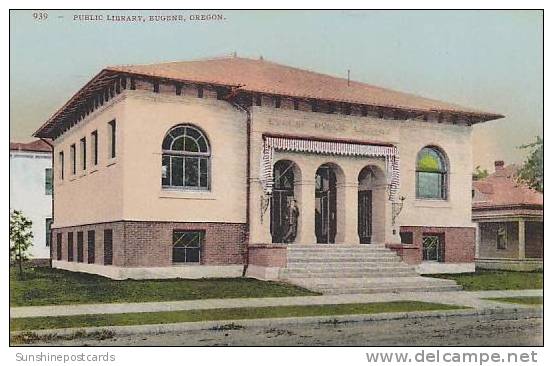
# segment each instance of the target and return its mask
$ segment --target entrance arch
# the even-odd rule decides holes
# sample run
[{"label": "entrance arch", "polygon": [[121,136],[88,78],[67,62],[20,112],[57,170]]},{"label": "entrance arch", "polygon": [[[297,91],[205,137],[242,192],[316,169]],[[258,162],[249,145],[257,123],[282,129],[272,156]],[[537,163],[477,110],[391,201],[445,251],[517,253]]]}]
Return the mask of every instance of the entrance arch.
[{"label": "entrance arch", "polygon": [[297,184],[301,179],[301,173],[298,166],[293,161],[287,160],[280,160],[275,163],[273,170],[274,174],[273,191],[271,198],[270,221],[270,229],[273,243],[290,243],[295,241],[298,229],[298,221],[299,209],[298,205],[299,195]]},{"label": "entrance arch", "polygon": [[344,175],[340,167],[332,163],[327,163],[320,166],[317,170],[315,176],[315,232],[317,243],[335,243],[338,230],[338,186],[343,180]]},{"label": "entrance arch", "polygon": [[359,239],[361,244],[371,244],[383,240],[385,200],[385,185],[386,185],[384,172],[380,168],[370,165],[365,167],[359,172],[358,179],[358,231]]}]

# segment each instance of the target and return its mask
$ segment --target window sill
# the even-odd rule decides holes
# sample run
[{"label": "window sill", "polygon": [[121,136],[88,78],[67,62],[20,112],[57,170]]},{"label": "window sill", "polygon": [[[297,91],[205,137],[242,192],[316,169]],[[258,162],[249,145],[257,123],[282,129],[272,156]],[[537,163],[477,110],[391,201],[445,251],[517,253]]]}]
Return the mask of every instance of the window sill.
[{"label": "window sill", "polygon": [[446,200],[436,199],[415,199],[414,204],[412,204],[416,207],[422,207],[443,208],[449,208],[452,206],[451,205],[450,201]]},{"label": "window sill", "polygon": [[116,164],[117,163],[117,159],[116,158],[113,158],[109,159],[106,165],[108,167]]},{"label": "window sill", "polygon": [[90,174],[94,173],[98,171],[98,169],[99,168],[95,167],[91,169],[89,173]]},{"label": "window sill", "polygon": [[179,199],[184,199],[207,200],[217,200],[212,191],[200,191],[188,190],[166,189],[161,189],[159,196],[160,198]]}]

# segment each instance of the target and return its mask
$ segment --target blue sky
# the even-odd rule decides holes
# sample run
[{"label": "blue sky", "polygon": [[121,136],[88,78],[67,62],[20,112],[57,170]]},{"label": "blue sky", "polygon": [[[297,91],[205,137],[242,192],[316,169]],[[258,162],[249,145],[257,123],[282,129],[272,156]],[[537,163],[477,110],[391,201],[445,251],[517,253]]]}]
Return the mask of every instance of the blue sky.
[{"label": "blue sky", "polygon": [[289,65],[345,77],[349,68],[352,79],[498,113],[505,114],[507,118],[475,127],[474,138],[475,164],[491,167],[494,159],[503,159],[507,162],[520,162],[525,154],[515,147],[530,141],[537,135],[543,136],[543,56],[542,43],[543,20],[541,12],[533,11],[243,11],[206,12],[224,14],[224,21],[188,21],[181,23],[157,22],[125,23],[72,20],[76,14],[127,15],[183,14],[187,19],[192,14],[204,14],[199,11],[91,11],[49,11],[46,21],[34,21],[31,11],[12,11],[10,17],[10,139],[23,141],[31,139],[30,135],[75,92],[106,65],[152,63],[161,61],[184,60],[226,55],[237,52],[239,56],[264,58]]}]

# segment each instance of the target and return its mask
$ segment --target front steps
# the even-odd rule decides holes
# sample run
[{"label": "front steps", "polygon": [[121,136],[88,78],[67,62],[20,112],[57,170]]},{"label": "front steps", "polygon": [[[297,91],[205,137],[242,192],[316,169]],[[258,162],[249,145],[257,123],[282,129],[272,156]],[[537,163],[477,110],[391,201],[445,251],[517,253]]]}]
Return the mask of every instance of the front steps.
[{"label": "front steps", "polygon": [[434,291],[449,291],[462,289],[454,281],[423,277],[417,274],[414,267],[402,262],[399,256],[393,251],[380,244],[345,245],[341,244],[315,244],[311,245],[290,245],[287,249],[287,267],[281,270],[281,278],[288,282],[308,289],[326,294],[349,294],[391,292]]}]

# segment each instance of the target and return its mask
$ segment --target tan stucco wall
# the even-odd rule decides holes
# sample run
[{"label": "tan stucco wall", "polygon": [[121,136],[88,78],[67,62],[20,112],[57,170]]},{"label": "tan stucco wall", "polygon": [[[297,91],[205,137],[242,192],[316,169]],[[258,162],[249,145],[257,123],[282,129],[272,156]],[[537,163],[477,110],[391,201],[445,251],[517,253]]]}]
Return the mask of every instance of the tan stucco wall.
[{"label": "tan stucco wall", "polygon": [[[431,123],[419,121],[407,121],[400,124],[400,141],[398,145],[401,162],[401,181],[400,196],[406,197],[403,209],[398,218],[399,225],[414,226],[470,227],[476,226],[471,222],[472,203],[471,198],[472,176],[472,162],[471,127],[458,125]],[[447,200],[416,199],[415,185],[416,181],[415,171],[417,154],[424,146],[433,145],[438,147],[445,153],[449,167]]]},{"label": "tan stucco wall", "polygon": [[[246,116],[227,102],[214,99],[199,99],[195,97],[136,90],[126,92],[128,96],[126,100],[126,123],[124,131],[125,147],[124,162],[124,218],[128,220],[144,220],[202,222],[220,222],[245,223],[246,190]],[[206,192],[171,190],[161,190],[161,147],[163,139],[170,128],[181,123],[190,123],[202,129],[210,142],[211,152],[211,190]]]},{"label": "tan stucco wall", "polygon": [[[465,125],[438,124],[434,122],[387,120],[368,117],[352,116],[306,112],[268,107],[253,107],[252,140],[251,157],[252,161],[251,172],[253,180],[251,210],[251,242],[265,242],[270,240],[268,209],[261,222],[260,204],[261,188],[258,180],[263,133],[315,136],[320,138],[362,140],[395,144],[399,148],[401,185],[398,196],[406,196],[403,209],[397,220],[397,225],[418,226],[473,227],[471,220],[471,183],[472,163],[471,128]],[[416,157],[421,148],[430,145],[439,146],[446,155],[450,168],[447,200],[416,200],[415,195],[415,171]],[[327,162],[332,162],[340,166],[344,172],[346,186],[356,189],[358,173],[365,165],[375,165],[384,169],[383,159],[356,158],[336,156],[319,156],[312,154],[297,154],[276,152],[275,161],[287,158],[299,164],[302,171],[302,186],[311,185],[317,168]],[[391,235],[391,206],[387,200],[385,208],[373,207],[373,230],[378,231],[378,226],[386,225],[387,229],[383,235],[377,235],[379,240],[389,242],[398,238]],[[355,236],[357,228],[357,196],[354,190],[345,204],[345,215],[351,227],[346,234],[346,243],[358,240]],[[305,211],[302,225],[305,225],[305,218],[312,210],[313,203],[306,199],[302,194],[301,201]],[[299,242],[309,241],[309,236],[303,236],[300,227]],[[311,196],[312,190],[303,189]],[[307,229],[311,231],[311,227],[308,222]]]},{"label": "tan stucco wall", "polygon": [[[95,111],[59,138],[54,141],[54,153],[53,157],[54,171],[54,195],[55,199],[53,228],[100,222],[114,221],[122,219],[123,213],[123,167],[121,163],[124,153],[124,138],[122,133],[125,122],[125,94],[120,94]],[[108,137],[110,133],[108,123],[116,118],[116,135],[117,147],[115,159],[110,159]],[[92,154],[91,133],[94,129],[98,131],[98,166],[92,166],[91,161]],[[87,146],[87,169],[83,173],[80,162],[80,140],[86,136]],[[70,144],[76,144],[77,175],[71,175]],[[60,150],[64,152],[65,168],[64,181],[60,180],[60,171],[59,154]]]},{"label": "tan stucco wall", "polygon": [[[210,222],[244,223],[246,219],[246,114],[225,101],[215,99],[207,92],[202,100],[187,91],[180,96],[164,86],[159,94],[148,90],[126,90],[55,142],[55,160],[60,149],[65,151],[66,180],[60,185],[57,173],[55,181],[56,197],[55,227],[119,220]],[[268,210],[261,216],[261,190],[259,174],[263,133],[271,133],[373,141],[395,144],[399,149],[401,160],[401,183],[399,195],[407,198],[396,225],[419,226],[469,227],[474,225],[471,221],[471,179],[472,165],[471,128],[463,125],[418,121],[406,121],[308,112],[264,106],[252,108],[251,162],[250,243],[265,243],[270,241]],[[210,192],[170,191],[161,189],[161,143],[167,131],[178,123],[193,123],[205,132],[211,144],[211,188]],[[343,173],[342,189],[339,195],[344,214],[338,217],[339,233],[339,239],[349,243],[357,241],[357,179],[360,169],[369,164],[384,170],[383,160],[278,152],[274,159],[288,158],[301,164],[301,220],[314,215],[314,174],[319,165],[330,162],[339,166]],[[418,151],[426,145],[438,145],[445,153],[449,162],[448,200],[444,201],[415,200],[415,162]],[[100,144],[100,163],[97,171],[70,180],[69,146],[86,134],[90,169],[90,133],[98,128]],[[399,238],[391,236],[391,205],[387,199],[380,204],[375,202],[373,229],[386,228],[385,232],[378,233],[378,241],[390,242]],[[117,158],[113,161],[107,161],[108,121],[117,118]],[[309,219],[307,225],[300,226],[299,241],[308,243],[314,239],[314,223]],[[386,196],[385,187],[375,187],[377,195]]]}]

